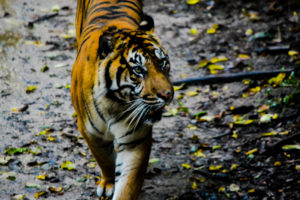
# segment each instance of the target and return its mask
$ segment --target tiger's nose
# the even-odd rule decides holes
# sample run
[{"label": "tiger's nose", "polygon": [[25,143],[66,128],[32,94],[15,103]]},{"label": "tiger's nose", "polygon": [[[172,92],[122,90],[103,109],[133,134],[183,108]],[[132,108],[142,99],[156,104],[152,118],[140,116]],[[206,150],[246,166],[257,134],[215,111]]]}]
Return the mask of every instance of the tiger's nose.
[{"label": "tiger's nose", "polygon": [[166,91],[158,93],[157,92],[157,96],[167,102],[170,102],[172,100],[173,94],[171,91]]}]

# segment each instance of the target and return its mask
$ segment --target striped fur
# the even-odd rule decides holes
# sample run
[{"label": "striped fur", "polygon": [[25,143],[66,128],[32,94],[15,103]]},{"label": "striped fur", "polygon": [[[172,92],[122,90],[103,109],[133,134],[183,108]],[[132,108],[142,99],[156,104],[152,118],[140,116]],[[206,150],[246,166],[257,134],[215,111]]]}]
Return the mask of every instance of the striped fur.
[{"label": "striped fur", "polygon": [[153,36],[154,24],[151,17],[143,13],[141,1],[135,0],[78,0],[76,19],[76,33],[78,45],[77,57],[73,66],[71,94],[72,102],[78,117],[78,127],[87,143],[101,170],[101,180],[97,188],[97,192],[99,196],[116,200],[137,199],[142,185],[150,153],[152,136],[152,124],[160,119],[163,107],[171,101],[173,96],[173,88],[168,76],[170,66],[167,54],[160,44],[157,38]]}]

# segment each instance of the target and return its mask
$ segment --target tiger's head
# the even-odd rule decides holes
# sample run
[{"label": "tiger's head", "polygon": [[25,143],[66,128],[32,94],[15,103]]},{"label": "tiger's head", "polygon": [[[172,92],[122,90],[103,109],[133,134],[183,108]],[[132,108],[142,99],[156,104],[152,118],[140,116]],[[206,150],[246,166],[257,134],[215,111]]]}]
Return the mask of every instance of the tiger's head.
[{"label": "tiger's head", "polygon": [[157,39],[153,35],[146,32],[138,30],[139,31],[124,31],[120,33],[112,34],[104,34],[100,37],[98,53],[100,60],[100,68],[105,69],[102,74],[105,78],[105,86],[107,90],[107,97],[122,103],[125,109],[122,114],[128,117],[130,121],[137,121],[136,123],[144,122],[150,124],[160,120],[164,106],[171,102],[174,94],[173,87],[169,77],[170,65],[169,58],[166,52],[161,46]]}]

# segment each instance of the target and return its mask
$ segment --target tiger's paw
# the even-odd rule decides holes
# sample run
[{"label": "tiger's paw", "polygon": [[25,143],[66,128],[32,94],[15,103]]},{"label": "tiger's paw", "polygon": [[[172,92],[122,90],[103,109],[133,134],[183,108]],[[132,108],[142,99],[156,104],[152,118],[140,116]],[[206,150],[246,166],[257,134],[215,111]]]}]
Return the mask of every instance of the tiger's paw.
[{"label": "tiger's paw", "polygon": [[97,196],[104,200],[111,199],[113,195],[114,189],[114,183],[112,183],[102,179],[103,180],[99,181],[97,188]]}]

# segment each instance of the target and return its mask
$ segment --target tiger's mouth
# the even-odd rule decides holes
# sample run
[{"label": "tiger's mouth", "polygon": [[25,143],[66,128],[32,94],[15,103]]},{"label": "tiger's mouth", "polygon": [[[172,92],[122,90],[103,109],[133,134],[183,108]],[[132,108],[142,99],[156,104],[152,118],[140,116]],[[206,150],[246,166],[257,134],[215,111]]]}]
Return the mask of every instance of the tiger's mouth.
[{"label": "tiger's mouth", "polygon": [[145,116],[144,120],[146,123],[150,123],[152,124],[161,120],[163,111],[164,111],[164,107],[161,107],[161,108],[154,110],[150,110],[146,116]]}]

